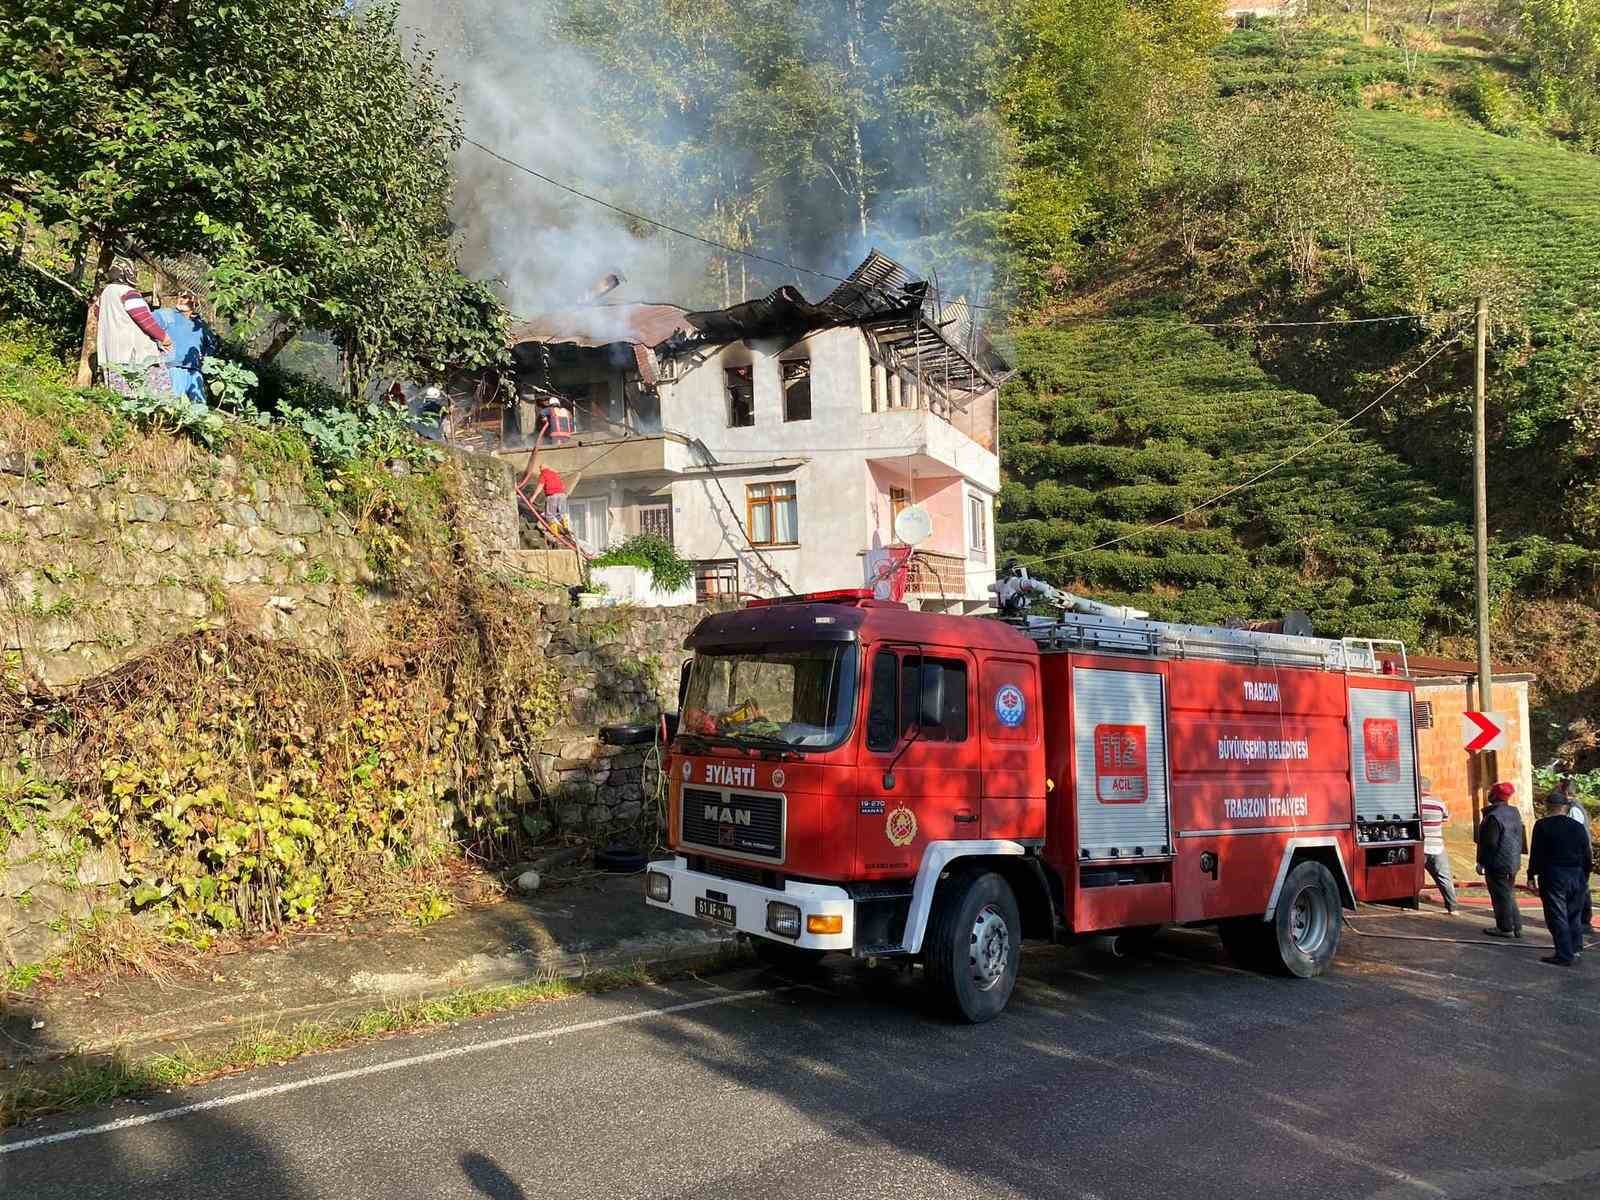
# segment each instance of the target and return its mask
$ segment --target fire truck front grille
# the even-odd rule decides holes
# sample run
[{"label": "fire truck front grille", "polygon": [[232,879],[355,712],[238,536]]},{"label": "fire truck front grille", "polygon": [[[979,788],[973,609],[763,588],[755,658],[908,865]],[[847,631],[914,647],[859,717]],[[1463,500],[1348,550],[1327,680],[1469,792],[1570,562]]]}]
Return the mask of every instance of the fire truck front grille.
[{"label": "fire truck front grille", "polygon": [[687,860],[691,870],[721,878],[782,891],[786,883],[784,877],[780,872],[750,863],[722,861],[703,855],[690,855]]},{"label": "fire truck front grille", "polygon": [[682,794],[682,841],[724,855],[779,862],[784,859],[785,813],[783,795],[685,787]]}]

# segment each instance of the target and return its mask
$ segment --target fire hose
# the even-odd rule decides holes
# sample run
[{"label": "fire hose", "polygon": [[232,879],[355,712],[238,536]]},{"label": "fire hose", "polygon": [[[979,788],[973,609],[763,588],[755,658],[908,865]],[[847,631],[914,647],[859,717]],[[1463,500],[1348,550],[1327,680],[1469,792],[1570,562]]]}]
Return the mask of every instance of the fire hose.
[{"label": "fire hose", "polygon": [[[1537,950],[1550,950],[1553,944],[1536,943],[1525,939],[1501,939],[1497,941],[1482,939],[1431,936],[1425,935],[1382,933],[1361,929],[1352,922],[1346,921],[1344,927],[1356,935],[1371,938],[1471,945],[1486,948]],[[1418,911],[1380,909],[1379,906],[1361,905],[1357,911],[1369,911],[1378,916],[1428,916],[1435,915]],[[1523,887],[1518,890],[1530,890]]]}]

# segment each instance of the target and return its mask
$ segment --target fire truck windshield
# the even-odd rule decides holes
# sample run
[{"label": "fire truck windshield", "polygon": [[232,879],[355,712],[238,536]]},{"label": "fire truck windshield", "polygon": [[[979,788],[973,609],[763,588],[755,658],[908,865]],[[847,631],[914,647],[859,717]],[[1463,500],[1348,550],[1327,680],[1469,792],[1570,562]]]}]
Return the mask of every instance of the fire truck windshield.
[{"label": "fire truck windshield", "polygon": [[775,646],[723,651],[712,649],[699,651],[692,666],[679,729],[685,735],[740,744],[816,749],[838,746],[850,731],[856,696],[857,649],[853,646],[812,644],[803,646]]}]

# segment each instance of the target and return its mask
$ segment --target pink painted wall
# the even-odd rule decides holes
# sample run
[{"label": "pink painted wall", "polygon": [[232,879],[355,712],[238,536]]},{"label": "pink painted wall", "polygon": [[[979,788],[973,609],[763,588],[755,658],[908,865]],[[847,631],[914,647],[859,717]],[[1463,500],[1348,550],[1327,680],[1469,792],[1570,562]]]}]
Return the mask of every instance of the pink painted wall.
[{"label": "pink painted wall", "polygon": [[964,516],[963,512],[964,494],[961,476],[916,479],[913,491],[914,500],[925,508],[932,519],[933,529],[932,536],[919,548],[932,552],[964,557],[965,550]]},{"label": "pink painted wall", "polygon": [[[932,521],[933,534],[920,548],[931,552],[960,556],[965,555],[964,492],[960,476],[917,476],[911,483],[912,500],[926,509]],[[895,544],[890,488],[907,488],[908,475],[893,464],[868,462],[868,470],[872,486],[868,489],[869,541],[873,548]]]}]

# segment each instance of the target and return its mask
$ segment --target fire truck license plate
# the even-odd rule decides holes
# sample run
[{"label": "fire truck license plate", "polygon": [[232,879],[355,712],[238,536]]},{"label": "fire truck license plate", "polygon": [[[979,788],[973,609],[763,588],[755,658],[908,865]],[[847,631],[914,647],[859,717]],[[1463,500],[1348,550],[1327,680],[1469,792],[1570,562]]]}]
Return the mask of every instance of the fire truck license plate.
[{"label": "fire truck license plate", "polygon": [[698,917],[703,917],[722,924],[731,925],[736,925],[736,908],[732,905],[700,897],[695,899],[695,912]]}]

